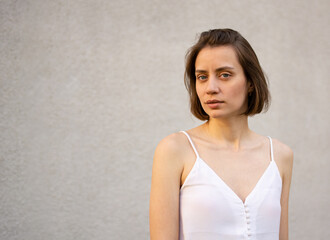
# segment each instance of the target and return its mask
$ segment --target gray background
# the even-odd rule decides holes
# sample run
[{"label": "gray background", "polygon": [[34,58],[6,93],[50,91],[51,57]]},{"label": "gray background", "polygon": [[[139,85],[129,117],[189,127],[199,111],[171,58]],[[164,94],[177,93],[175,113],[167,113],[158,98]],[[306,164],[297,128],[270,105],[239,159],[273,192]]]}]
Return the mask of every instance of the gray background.
[{"label": "gray background", "polygon": [[312,1],[266,1],[261,0],[233,1],[159,1],[142,0],[134,1],[81,0],[73,1],[24,0],[18,1],[0,0],[0,215],[0,239],[29,239],[33,240],[54,239],[149,239],[148,215],[152,160],[155,147],[161,139],[170,133],[191,128],[201,123],[189,114],[187,94],[183,84],[184,56],[187,49],[195,42],[197,33],[214,28],[232,28],[238,30],[253,46],[269,79],[272,102],[270,110],[249,120],[250,126],[256,132],[277,138],[291,147],[294,152],[294,168],[290,200],[290,237],[295,240],[330,239],[329,190],[329,130],[330,110],[329,106],[330,44],[329,20],[330,2],[326,0]]}]

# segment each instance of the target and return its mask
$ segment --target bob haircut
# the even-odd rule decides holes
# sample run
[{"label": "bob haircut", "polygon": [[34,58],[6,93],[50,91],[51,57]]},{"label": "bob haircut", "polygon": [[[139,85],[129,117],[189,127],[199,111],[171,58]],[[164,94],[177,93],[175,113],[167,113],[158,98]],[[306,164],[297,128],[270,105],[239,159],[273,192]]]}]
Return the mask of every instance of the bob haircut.
[{"label": "bob haircut", "polygon": [[240,115],[252,116],[259,113],[264,109],[267,111],[269,106],[271,97],[269,92],[266,78],[260,65],[257,56],[249,43],[241,34],[234,30],[230,29],[213,29],[201,33],[198,42],[189,49],[186,55],[186,61],[184,79],[185,85],[190,97],[190,109],[193,115],[202,121],[209,120],[209,117],[202,107],[196,91],[195,61],[198,55],[201,50],[206,47],[229,46],[233,47],[233,48],[236,53],[238,60],[244,71],[247,82],[251,82],[252,90],[248,95],[248,105],[247,110]]}]

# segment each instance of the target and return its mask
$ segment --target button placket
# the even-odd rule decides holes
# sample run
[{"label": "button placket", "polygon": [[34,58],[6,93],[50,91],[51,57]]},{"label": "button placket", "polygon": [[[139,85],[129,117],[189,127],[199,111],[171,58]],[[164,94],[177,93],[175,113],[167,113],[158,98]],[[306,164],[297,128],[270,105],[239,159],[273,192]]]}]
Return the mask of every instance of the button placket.
[{"label": "button placket", "polygon": [[247,233],[246,231],[248,239],[250,239],[251,235],[252,235],[251,231],[251,227],[250,225],[251,221],[250,216],[250,211],[248,206],[245,202],[244,205],[244,207],[246,220],[247,228]]}]

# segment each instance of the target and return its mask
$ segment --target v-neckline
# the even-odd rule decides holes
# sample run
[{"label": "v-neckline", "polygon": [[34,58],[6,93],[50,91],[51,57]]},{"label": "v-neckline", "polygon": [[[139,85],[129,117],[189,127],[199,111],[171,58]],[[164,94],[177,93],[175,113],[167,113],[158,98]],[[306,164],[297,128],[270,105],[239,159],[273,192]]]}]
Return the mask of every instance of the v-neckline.
[{"label": "v-neckline", "polygon": [[235,197],[243,203],[241,204],[246,204],[247,200],[251,197],[256,190],[258,186],[268,171],[268,170],[272,164],[273,160],[271,160],[269,164],[251,191],[245,198],[243,201],[238,195],[223,179],[207,164],[202,158],[198,156],[197,159],[201,160],[203,163],[217,178],[232,194]]}]

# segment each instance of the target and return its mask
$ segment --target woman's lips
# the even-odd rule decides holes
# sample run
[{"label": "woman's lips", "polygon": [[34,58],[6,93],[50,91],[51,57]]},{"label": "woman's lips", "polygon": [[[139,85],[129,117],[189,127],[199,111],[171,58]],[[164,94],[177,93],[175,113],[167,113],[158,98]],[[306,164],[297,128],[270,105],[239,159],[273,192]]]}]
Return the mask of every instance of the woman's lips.
[{"label": "woman's lips", "polygon": [[217,108],[224,103],[224,101],[214,100],[209,100],[205,103],[212,109],[216,109]]},{"label": "woman's lips", "polygon": [[205,103],[209,104],[207,103],[214,103],[223,102],[225,101],[215,100],[209,100]]}]

